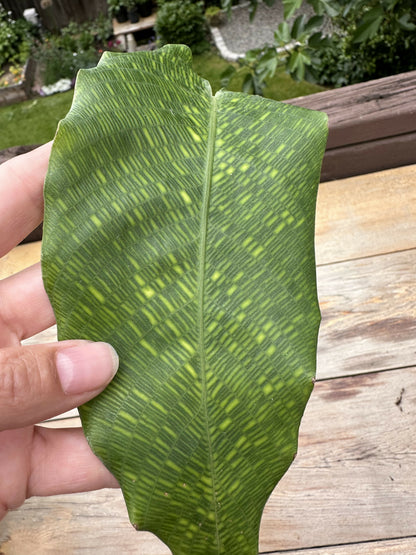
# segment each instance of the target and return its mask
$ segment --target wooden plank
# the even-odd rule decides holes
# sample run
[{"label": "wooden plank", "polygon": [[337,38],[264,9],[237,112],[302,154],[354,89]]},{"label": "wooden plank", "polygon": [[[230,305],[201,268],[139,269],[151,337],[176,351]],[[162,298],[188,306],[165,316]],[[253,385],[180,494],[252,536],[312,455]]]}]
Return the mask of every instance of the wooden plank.
[{"label": "wooden plank", "polygon": [[[416,364],[415,338],[416,334],[416,298],[414,284],[414,269],[416,265],[416,248],[411,250],[344,262],[318,267],[317,273],[318,289],[322,318],[318,347],[318,361],[317,378],[321,379],[387,369]],[[56,326],[24,341],[24,345],[56,340]]]},{"label": "wooden plank", "polygon": [[113,19],[113,32],[115,36],[122,35],[126,35],[130,33],[140,32],[139,31],[153,28],[156,22],[157,15],[158,14],[154,13],[149,16],[145,17],[141,17],[138,22],[134,23],[128,21],[124,23],[120,23],[115,19]]},{"label": "wooden plank", "polygon": [[285,555],[370,555],[414,555],[416,552],[416,537],[409,538],[401,538],[383,541],[374,541],[356,544],[342,545],[331,547],[321,547],[317,548],[285,551],[275,551],[268,555],[277,555],[281,553],[285,553]]},{"label": "wooden plank", "polygon": [[43,26],[50,30],[56,30],[68,25],[72,21],[76,21],[79,23],[94,19],[101,13],[107,14],[107,5],[106,0],[73,0],[70,2],[63,0],[46,1],[42,0],[33,0],[33,4],[41,18]]},{"label": "wooden plank", "polygon": [[413,365],[416,364],[415,338],[416,334],[416,296],[415,283],[416,249],[320,267],[317,272],[319,297],[322,315],[322,321],[318,344],[318,368],[317,375],[319,379]]},{"label": "wooden plank", "polygon": [[416,367],[388,372],[325,381],[317,383],[304,415],[300,433],[298,457],[270,498],[263,516],[261,531],[261,550],[268,552],[279,549],[298,549],[307,547],[344,544],[363,541],[403,537],[416,535],[416,453],[413,442],[416,419]]},{"label": "wooden plank", "polygon": [[392,168],[413,164],[416,162],[416,131],[399,135],[392,137],[382,138],[350,145],[342,146],[326,150],[323,161],[321,176],[322,182],[369,173]]},{"label": "wooden plank", "polygon": [[41,242],[40,242],[27,243],[16,247],[4,256],[0,258],[0,280],[20,271],[29,266],[40,261],[41,246]]},{"label": "wooden plank", "polygon": [[[316,258],[319,265],[412,248],[416,248],[416,164],[404,167],[321,184],[319,188],[317,208],[316,229]],[[19,246],[0,260],[0,279],[40,260],[41,243],[37,242],[30,245]]]},{"label": "wooden plank", "polygon": [[62,417],[51,420],[46,421],[39,424],[40,426],[50,428],[76,428],[81,427],[81,421],[79,417],[75,415],[72,417]]},{"label": "wooden plank", "polygon": [[[317,382],[302,423],[297,458],[270,498],[263,516],[260,539],[260,552],[268,552],[355,543],[364,541],[416,536],[416,454],[412,442],[416,421],[416,368],[405,369]],[[31,499],[19,509],[10,513],[0,525],[0,550],[6,555],[25,553],[48,553],[95,554],[100,545],[100,553],[111,554],[116,552],[166,555],[170,552],[150,534],[134,532],[129,523],[120,490],[102,490],[97,492]],[[344,552],[337,547],[334,551],[316,551],[340,555]],[[344,554],[366,553],[356,550]]]},{"label": "wooden plank", "polygon": [[[320,337],[318,360],[318,378],[330,377],[415,364],[414,340],[415,328],[414,271],[415,261],[415,249],[407,250],[416,242],[416,189],[414,180],[416,165],[411,167],[343,181],[322,186],[319,194],[316,242],[317,261],[324,266],[318,268],[318,289],[323,318]],[[35,255],[19,255],[33,249],[39,256],[40,244],[19,247],[0,262],[0,270],[4,273],[19,269],[18,264],[34,261]],[[56,340],[56,329],[52,328],[26,341],[26,344]],[[370,257],[329,265],[329,261],[355,258],[362,256]],[[404,252],[374,257],[381,252],[389,252],[397,248]]]},{"label": "wooden plank", "polygon": [[49,328],[33,336],[22,341],[22,345],[31,345],[41,343],[47,343],[57,341],[57,328],[55,324]]},{"label": "wooden plank", "polygon": [[97,492],[55,496],[44,498],[33,498],[27,501],[24,506],[16,511],[9,512],[0,523],[0,552],[4,555],[55,555],[59,554],[84,555],[144,554],[149,555],[170,555],[170,550],[152,534],[145,532],[137,533],[130,524],[122,495],[119,490],[104,489]]},{"label": "wooden plank", "polygon": [[416,248],[416,165],[409,166],[321,184],[318,193],[316,224],[316,258],[319,265],[414,248]]},{"label": "wooden plank", "polygon": [[329,130],[328,141],[322,169],[322,181],[352,176],[407,164],[416,164],[415,136],[416,132],[416,71],[371,81],[285,101],[291,104],[326,112],[329,117]]},{"label": "wooden plank", "polygon": [[287,103],[312,109],[325,111],[328,115],[330,132],[328,139],[328,148],[338,147],[411,132],[416,130],[416,70],[401,74],[322,92],[307,96],[286,100]]}]

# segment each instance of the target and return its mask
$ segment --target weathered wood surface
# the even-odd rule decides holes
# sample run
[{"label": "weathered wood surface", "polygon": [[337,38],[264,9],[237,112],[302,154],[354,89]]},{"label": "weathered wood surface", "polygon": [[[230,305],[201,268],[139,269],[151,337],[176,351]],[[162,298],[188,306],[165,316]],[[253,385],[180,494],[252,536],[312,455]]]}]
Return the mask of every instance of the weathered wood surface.
[{"label": "weathered wood surface", "polygon": [[[404,369],[317,382],[302,424],[297,458],[270,498],[263,516],[260,538],[260,549],[263,554],[273,550],[300,549],[306,547],[364,542],[381,538],[416,536],[416,453],[411,443],[416,423],[416,368]],[[21,511],[9,514],[0,527],[0,546],[5,555],[23,553],[16,544],[4,542],[5,536],[26,542],[31,538],[31,553],[76,553],[94,554],[100,545],[100,553],[117,553],[116,545],[122,553],[169,554],[169,550],[149,534],[137,534],[128,523],[122,496],[118,490],[103,490],[98,492],[29,500]],[[415,552],[402,549],[403,555]],[[317,549],[318,555],[327,552]]]},{"label": "weathered wood surface", "polygon": [[404,166],[416,163],[416,132],[386,138],[376,139],[371,141],[349,145],[327,150],[324,158],[322,170],[322,179],[326,181],[351,176],[355,176],[387,168]]},{"label": "weathered wood surface", "polygon": [[[314,549],[306,549],[301,551],[295,550],[284,551],[285,555],[411,555],[416,553],[416,537],[411,537],[381,541],[370,541],[366,543],[343,545],[338,545],[335,547],[329,547]],[[267,555],[277,555],[283,551],[273,551]]]},{"label": "weathered wood surface", "polygon": [[71,21],[81,22],[94,19],[101,13],[107,13],[107,4],[106,0],[72,0],[69,2],[65,0],[2,0],[2,4],[6,10],[10,10],[15,18],[23,17],[23,13],[26,8],[35,7],[41,18],[43,26],[51,30],[59,29],[67,25]]},{"label": "weathered wood surface", "polygon": [[[413,442],[416,419],[416,297],[415,278],[416,256],[416,165],[321,185],[318,203],[316,240],[318,288],[323,317],[319,343],[317,382],[301,426],[298,456],[266,505],[261,528],[260,548],[263,553],[289,553],[293,555],[414,554],[416,550],[416,453]],[[136,532],[130,527],[121,494],[117,489],[31,500],[0,523],[0,551],[6,555],[45,554],[142,553],[146,555],[169,555],[169,550],[150,534]],[[70,426],[79,424],[79,419],[67,419],[47,426]],[[14,262],[11,257],[0,262],[0,269]]]},{"label": "weathered wood surface", "polygon": [[115,36],[123,35],[153,28],[156,22],[156,13],[154,13],[149,16],[145,17],[141,17],[138,22],[134,23],[128,21],[124,23],[120,23],[115,19],[113,19],[113,31]]},{"label": "weathered wood surface", "polygon": [[323,183],[319,186],[316,226],[316,256],[318,265],[326,264],[416,248],[416,165],[393,169],[370,174]]},{"label": "weathered wood surface", "polygon": [[317,379],[395,368],[400,360],[400,366],[416,365],[416,286],[415,281],[416,249],[319,267],[317,274],[322,320],[319,338]]},{"label": "weathered wood surface", "polygon": [[[384,370],[396,367],[398,357],[402,366],[416,365],[416,351],[415,347],[416,329],[415,280],[416,248],[411,250],[360,259],[318,267],[317,273],[319,298],[322,316],[318,347],[317,379],[329,378],[378,370]],[[56,326],[24,341],[25,345],[56,340]]]},{"label": "weathered wood surface", "polygon": [[19,245],[0,259],[0,279],[3,279],[35,263],[39,262],[41,254],[41,242],[33,242],[35,243]]},{"label": "weathered wood surface", "polygon": [[306,410],[300,433],[298,456],[270,498],[263,516],[261,532],[261,550],[268,551],[339,544],[416,535],[416,452],[413,442],[416,419],[416,367],[376,373],[318,382]]},{"label": "weathered wood surface", "polygon": [[416,163],[415,139],[416,135],[416,71],[392,76],[285,101],[291,104],[326,112],[329,117],[329,137],[322,170],[323,181],[361,174]]},{"label": "weathered wood surface", "polygon": [[328,147],[333,148],[381,138],[394,136],[415,131],[416,127],[416,70],[401,74],[344,87],[286,101],[291,104],[317,110],[323,110],[329,115],[330,135],[328,139]]}]

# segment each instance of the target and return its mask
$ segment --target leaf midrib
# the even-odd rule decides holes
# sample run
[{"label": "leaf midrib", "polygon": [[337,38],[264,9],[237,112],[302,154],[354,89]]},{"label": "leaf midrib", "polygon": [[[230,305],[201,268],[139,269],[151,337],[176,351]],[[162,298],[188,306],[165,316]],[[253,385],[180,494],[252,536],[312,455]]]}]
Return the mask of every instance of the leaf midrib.
[{"label": "leaf midrib", "polygon": [[218,517],[215,490],[216,492],[216,479],[213,461],[213,452],[209,426],[206,371],[205,350],[205,332],[204,309],[205,285],[206,259],[206,252],[208,228],[208,219],[213,170],[213,166],[215,146],[215,140],[217,124],[217,100],[216,95],[211,97],[211,111],[208,126],[208,141],[207,157],[204,175],[204,181],[201,211],[200,240],[197,299],[198,305],[198,317],[199,339],[198,344],[200,356],[201,372],[202,408],[205,421],[209,463],[212,479],[213,510],[215,515],[217,552],[220,553],[220,542],[218,528]]}]

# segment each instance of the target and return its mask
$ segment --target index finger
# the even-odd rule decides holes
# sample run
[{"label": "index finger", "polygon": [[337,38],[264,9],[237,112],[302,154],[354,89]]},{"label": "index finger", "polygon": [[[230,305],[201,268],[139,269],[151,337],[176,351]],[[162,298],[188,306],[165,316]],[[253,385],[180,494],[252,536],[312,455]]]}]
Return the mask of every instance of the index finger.
[{"label": "index finger", "polygon": [[43,220],[43,186],[48,164],[52,142],[50,142],[28,153],[16,157],[0,165],[0,257],[4,255],[28,235]]}]

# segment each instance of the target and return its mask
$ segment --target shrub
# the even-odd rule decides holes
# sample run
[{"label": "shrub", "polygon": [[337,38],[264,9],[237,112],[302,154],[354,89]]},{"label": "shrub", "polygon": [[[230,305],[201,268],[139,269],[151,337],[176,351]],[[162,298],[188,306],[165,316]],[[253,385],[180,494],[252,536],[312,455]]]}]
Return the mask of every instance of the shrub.
[{"label": "shrub", "polygon": [[160,45],[169,44],[185,44],[189,46],[195,54],[199,54],[208,48],[209,44],[207,40],[207,29],[206,22],[203,11],[203,5],[201,2],[193,3],[189,0],[171,0],[163,3],[159,8],[155,27],[158,40]]},{"label": "shrub", "polygon": [[99,17],[96,21],[79,24],[72,22],[66,27],[62,29],[59,35],[51,34],[38,43],[34,51],[34,56],[41,66],[42,80],[44,85],[50,85],[62,78],[73,79],[80,68],[89,68],[96,65],[105,47],[114,47],[113,43],[106,43],[111,34],[112,30],[105,19]]},{"label": "shrub", "polygon": [[219,6],[211,6],[207,8],[205,12],[205,16],[209,24],[216,27],[221,26],[224,22],[226,18],[226,17],[224,13]]},{"label": "shrub", "polygon": [[350,8],[342,10],[338,17],[333,18],[337,30],[327,48],[319,53],[319,63],[316,67],[316,75],[321,84],[334,86],[340,86],[382,77],[416,69],[415,45],[416,41],[416,11],[407,0],[388,0],[385,4],[384,8],[375,1],[363,3],[356,0]]},{"label": "shrub", "polygon": [[[340,86],[365,81],[416,69],[415,45],[416,41],[416,9],[414,0],[326,0],[283,0],[285,22],[280,23],[275,33],[274,43],[256,51],[254,56],[246,55],[245,65],[249,66],[252,76],[246,82],[248,88],[261,92],[265,77],[273,75],[279,65],[284,65],[291,76],[298,80],[305,79],[325,85]],[[303,3],[310,4],[316,14],[309,19],[304,15],[294,16]],[[333,32],[326,36],[323,31],[324,15],[329,22]],[[250,11],[253,15],[260,0],[249,0]],[[223,0],[223,5],[229,9],[231,5],[232,0]],[[264,0],[266,4],[272,5],[278,0]],[[231,70],[224,77],[229,78]]]},{"label": "shrub", "polygon": [[32,25],[23,19],[13,20],[10,12],[7,12],[0,3],[0,67],[6,64],[23,64],[30,54],[31,42],[31,31]]}]

